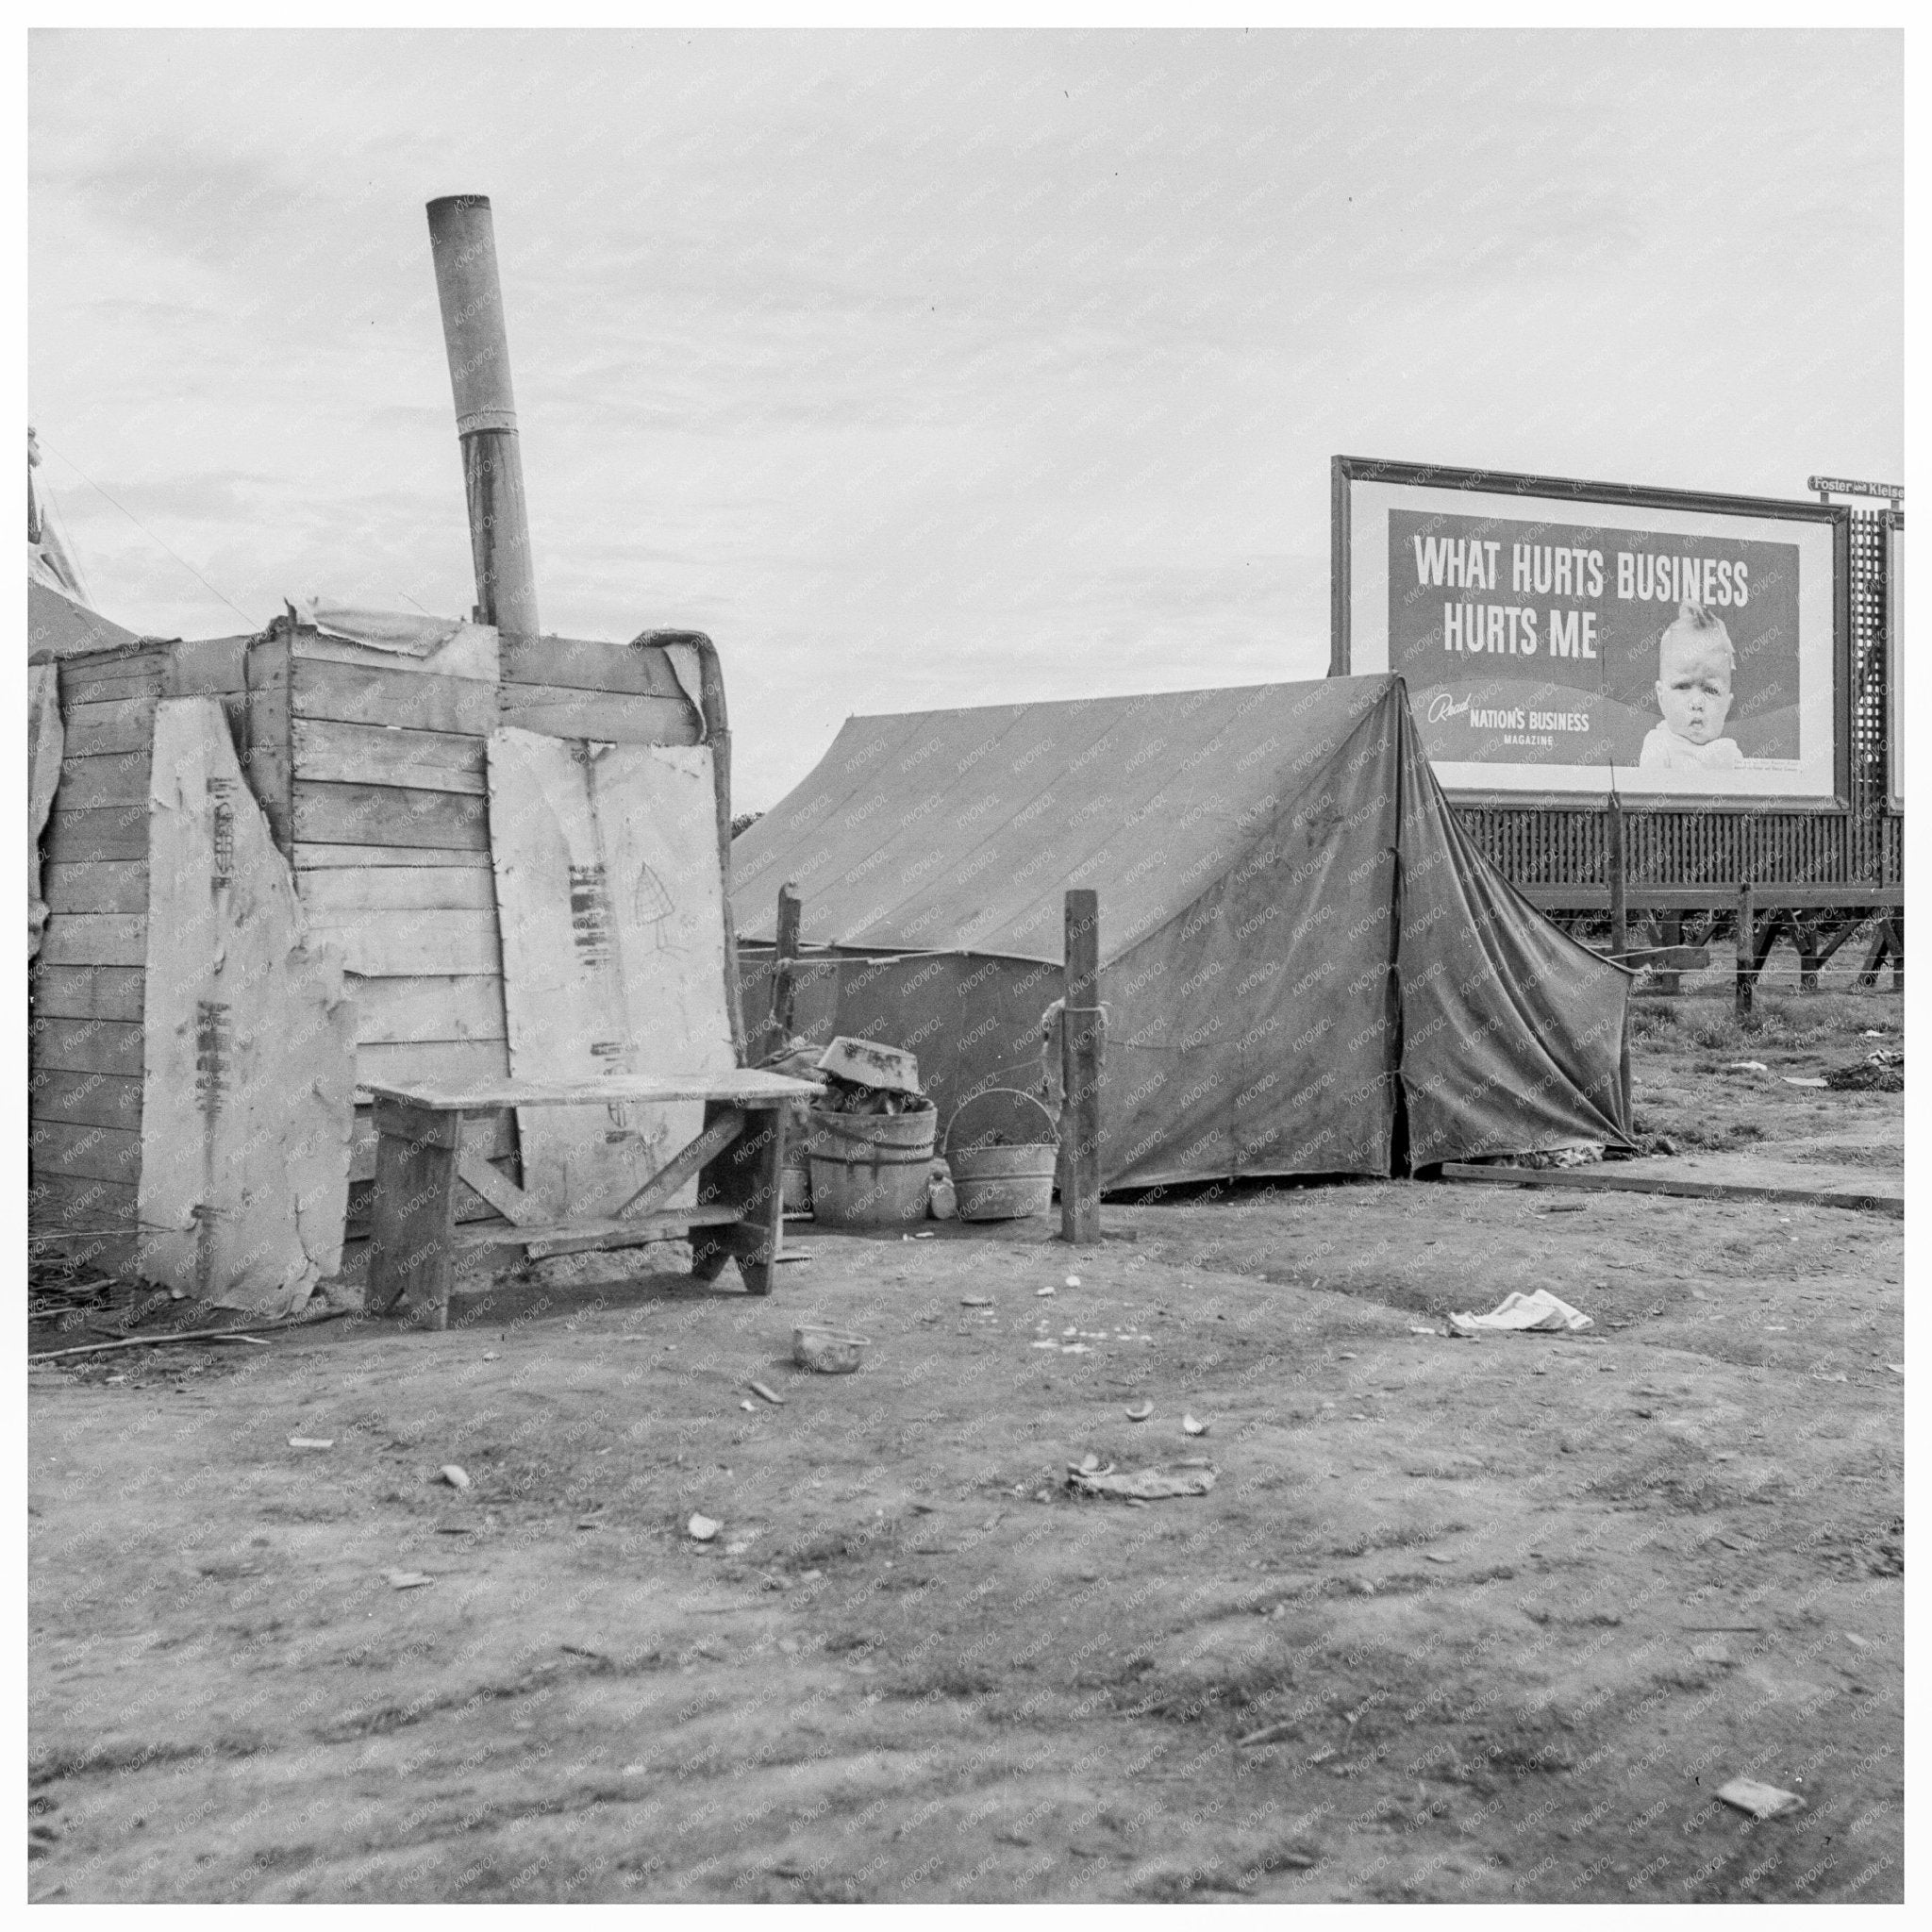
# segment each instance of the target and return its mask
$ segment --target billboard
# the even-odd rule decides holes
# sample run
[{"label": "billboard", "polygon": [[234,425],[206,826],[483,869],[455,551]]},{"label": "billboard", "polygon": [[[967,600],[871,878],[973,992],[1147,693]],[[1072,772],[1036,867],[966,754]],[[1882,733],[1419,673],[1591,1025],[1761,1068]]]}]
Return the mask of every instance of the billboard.
[{"label": "billboard", "polygon": [[1844,807],[1849,795],[1849,510],[1822,503],[1785,503],[1339,458],[1334,460],[1333,674],[1400,673],[1437,778],[1451,794],[1522,801],[1524,794],[1630,797]]}]

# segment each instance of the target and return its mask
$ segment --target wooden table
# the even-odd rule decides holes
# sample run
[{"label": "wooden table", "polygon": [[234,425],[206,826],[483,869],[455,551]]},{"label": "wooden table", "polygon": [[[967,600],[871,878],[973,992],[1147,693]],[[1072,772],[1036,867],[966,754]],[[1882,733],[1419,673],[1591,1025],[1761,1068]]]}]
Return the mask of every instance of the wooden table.
[{"label": "wooden table", "polygon": [[[433,1309],[433,1326],[444,1328],[457,1256],[465,1248],[569,1241],[579,1247],[613,1247],[690,1237],[696,1279],[714,1280],[727,1259],[736,1259],[749,1293],[768,1294],[780,1242],[786,1108],[821,1093],[817,1084],[744,1068],[706,1077],[616,1076],[569,1084],[508,1080],[459,1087],[368,1084],[378,1138],[370,1272],[370,1305],[380,1313],[405,1303]],[[704,1129],[612,1215],[562,1221],[547,1218],[537,1201],[460,1143],[464,1120],[513,1108],[705,1101]],[[502,1218],[457,1224],[455,1213],[458,1181],[472,1187]],[[669,1209],[663,1204],[694,1176],[698,1182],[696,1206]]]}]

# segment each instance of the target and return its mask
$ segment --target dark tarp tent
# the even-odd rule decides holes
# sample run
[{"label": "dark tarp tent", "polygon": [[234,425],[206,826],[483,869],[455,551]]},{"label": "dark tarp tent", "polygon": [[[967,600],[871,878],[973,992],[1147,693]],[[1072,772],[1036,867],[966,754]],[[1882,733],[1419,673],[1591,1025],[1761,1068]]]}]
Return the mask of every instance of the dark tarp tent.
[{"label": "dark tarp tent", "polygon": [[734,842],[732,897],[750,1028],[767,1012],[777,890],[791,881],[803,899],[797,1030],[873,1037],[913,1049],[944,1124],[961,1101],[991,1086],[1042,1091],[1041,1014],[1060,994],[1065,890],[1098,891],[1106,1035],[1102,1170],[1108,1188],[1242,1174],[1366,1174],[1629,1137],[1625,973],[1572,941],[1533,909],[1471,844],[1449,811],[1422,750],[1400,679],[1380,676],[850,719],[805,782]]}]

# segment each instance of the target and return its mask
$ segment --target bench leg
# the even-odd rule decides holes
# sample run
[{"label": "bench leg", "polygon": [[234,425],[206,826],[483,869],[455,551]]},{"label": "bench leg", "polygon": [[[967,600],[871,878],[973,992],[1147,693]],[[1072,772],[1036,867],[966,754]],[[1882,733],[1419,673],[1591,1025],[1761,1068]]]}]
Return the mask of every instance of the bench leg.
[{"label": "bench leg", "polygon": [[444,1329],[455,1264],[453,1233],[462,1115],[378,1099],[373,1114],[378,1137],[369,1299],[375,1312],[388,1312],[401,1306],[433,1308],[433,1326]]},{"label": "bench leg", "polygon": [[[700,1280],[714,1280],[727,1258],[736,1259],[748,1292],[756,1296],[769,1293],[782,1234],[782,1180],[787,1108],[782,1103],[748,1111],[743,1134],[705,1166],[697,1193],[701,1204],[736,1207],[740,1216],[737,1224],[692,1231],[693,1275]],[[724,1110],[720,1103],[708,1103],[708,1125],[712,1109]]]}]

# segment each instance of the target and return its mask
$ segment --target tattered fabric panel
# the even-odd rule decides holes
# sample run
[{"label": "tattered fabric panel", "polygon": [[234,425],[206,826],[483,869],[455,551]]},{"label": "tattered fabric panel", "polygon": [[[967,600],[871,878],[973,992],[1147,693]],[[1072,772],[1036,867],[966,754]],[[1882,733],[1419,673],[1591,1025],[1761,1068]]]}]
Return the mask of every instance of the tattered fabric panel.
[{"label": "tattered fabric panel", "polygon": [[28,959],[37,956],[49,911],[41,891],[42,876],[40,841],[44,833],[58,782],[64,748],[64,733],[59,707],[58,664],[47,662],[28,665],[27,742],[28,746],[27,874],[28,878]]},{"label": "tattered fabric panel", "polygon": [[142,1161],[138,1206],[148,1278],[267,1319],[290,1313],[340,1267],[346,1208],[354,1092],[355,1017],[337,955],[308,935],[291,873],[242,774],[220,703],[210,698],[161,700],[156,714],[150,801]]},{"label": "tattered fabric panel", "polygon": [[[548,1081],[591,1080],[612,1074],[713,1074],[736,1066],[724,960],[724,907],[710,746],[616,745],[504,728],[491,735],[488,756],[491,835],[502,941],[511,1074]],[[703,1105],[613,1105],[519,1110],[524,1183],[558,1217],[611,1214],[702,1128]],[[674,1199],[680,1206],[694,1198],[694,1180]]]},{"label": "tattered fabric panel", "polygon": [[1401,990],[1404,1038],[1403,1071],[1411,1165],[1552,1149],[1581,1142],[1629,1145],[1633,1134],[1624,1039],[1631,975],[1566,935],[1524,900],[1467,837],[1443,800],[1406,703],[1402,708],[1403,759]]}]

